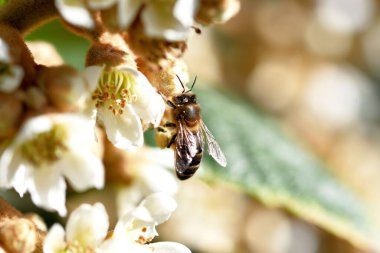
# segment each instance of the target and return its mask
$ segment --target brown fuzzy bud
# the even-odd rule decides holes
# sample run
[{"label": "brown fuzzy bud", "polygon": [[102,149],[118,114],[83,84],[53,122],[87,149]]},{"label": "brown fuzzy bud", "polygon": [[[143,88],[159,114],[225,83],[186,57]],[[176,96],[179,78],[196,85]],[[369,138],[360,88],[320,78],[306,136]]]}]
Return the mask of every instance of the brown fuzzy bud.
[{"label": "brown fuzzy bud", "polygon": [[200,0],[200,6],[197,13],[196,17],[196,21],[201,24],[204,25],[223,23],[227,21],[235,15],[240,9],[240,0]]},{"label": "brown fuzzy bud", "polygon": [[21,116],[22,112],[22,104],[20,100],[17,95],[18,94],[14,94],[4,93],[0,92],[0,113],[1,117],[0,124],[0,139],[10,135],[17,129],[17,125],[19,121],[19,117]]},{"label": "brown fuzzy bud", "polygon": [[64,65],[62,66],[53,67],[45,68],[41,68],[38,72],[37,77],[37,81],[39,85],[44,91],[49,103],[59,110],[62,111],[75,111],[79,109],[80,105],[80,98],[87,92],[88,92],[86,83],[79,72],[71,66]]},{"label": "brown fuzzy bud", "polygon": [[0,199],[0,246],[5,252],[10,253],[19,253],[42,252],[42,245],[46,233],[38,229],[34,222],[27,218],[24,218],[20,212],[10,205],[4,200]]},{"label": "brown fuzzy bud", "polygon": [[31,42],[26,42],[26,43],[32,54],[36,63],[40,65],[43,65],[49,67],[62,65],[64,62],[62,58],[56,49],[53,45],[47,42],[43,41],[29,41]]},{"label": "brown fuzzy bud", "polygon": [[36,64],[34,62],[32,56],[21,35],[17,30],[8,26],[4,25],[0,25],[0,37],[7,43],[11,60],[11,64],[19,65],[23,68],[24,72],[24,77],[21,85],[28,86],[34,81]]},{"label": "brown fuzzy bud", "polygon": [[3,248],[8,252],[17,253],[29,253],[35,251],[35,246],[37,239],[36,230],[34,224],[30,221],[26,219],[21,218],[13,220],[11,219],[3,222],[0,226],[0,243]]},{"label": "brown fuzzy bud", "polygon": [[90,48],[87,53],[86,62],[86,66],[91,66],[95,65],[98,66],[102,66],[104,65],[108,67],[117,66],[124,63],[124,59],[126,55],[126,52],[116,48],[110,44],[94,43]]},{"label": "brown fuzzy bud", "polygon": [[147,61],[149,61],[157,64],[163,59],[181,58],[187,49],[187,45],[185,41],[171,42],[167,41],[153,38],[146,36],[143,25],[142,25],[141,21],[133,24],[129,30],[130,37],[125,37],[133,51],[141,58]]}]

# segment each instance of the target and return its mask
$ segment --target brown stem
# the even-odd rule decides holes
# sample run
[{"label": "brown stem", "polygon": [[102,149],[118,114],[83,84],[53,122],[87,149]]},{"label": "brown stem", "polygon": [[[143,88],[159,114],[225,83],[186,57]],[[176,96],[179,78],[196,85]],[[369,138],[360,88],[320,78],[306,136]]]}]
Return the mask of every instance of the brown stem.
[{"label": "brown stem", "polygon": [[55,7],[54,0],[9,0],[5,5],[0,8],[0,23],[4,23],[13,27],[18,30],[24,35],[32,31],[33,28],[46,22],[54,18],[58,17],[58,13]]}]

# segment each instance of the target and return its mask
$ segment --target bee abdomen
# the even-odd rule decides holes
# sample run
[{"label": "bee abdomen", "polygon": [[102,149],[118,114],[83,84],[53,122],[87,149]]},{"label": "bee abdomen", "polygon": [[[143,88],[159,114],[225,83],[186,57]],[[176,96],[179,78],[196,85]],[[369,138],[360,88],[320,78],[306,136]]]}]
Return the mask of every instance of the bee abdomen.
[{"label": "bee abdomen", "polygon": [[178,166],[179,164],[178,168],[181,168],[181,170],[176,170],[178,178],[181,180],[184,180],[189,178],[192,176],[193,176],[200,166],[200,161],[201,163],[203,153],[201,149],[197,154],[193,157],[192,158],[188,164],[184,164],[180,162],[179,162]]}]

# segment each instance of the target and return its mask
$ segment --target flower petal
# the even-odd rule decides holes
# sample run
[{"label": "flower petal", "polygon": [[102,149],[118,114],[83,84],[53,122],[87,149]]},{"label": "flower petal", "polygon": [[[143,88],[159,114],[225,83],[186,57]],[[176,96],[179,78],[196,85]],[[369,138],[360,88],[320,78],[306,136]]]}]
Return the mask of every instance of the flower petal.
[{"label": "flower petal", "polygon": [[109,110],[105,108],[98,108],[98,117],[104,125],[108,139],[115,147],[122,149],[130,150],[143,145],[143,132],[141,122],[137,115],[134,112],[130,105],[127,105],[124,109],[124,113],[121,115],[115,115]]},{"label": "flower petal", "polygon": [[89,92],[93,92],[96,88],[98,84],[99,79],[103,70],[103,67],[99,66],[88,66],[90,67],[86,67],[82,74],[83,76],[83,77],[87,83]]},{"label": "flower petal", "polygon": [[144,195],[143,194],[141,190],[139,185],[135,181],[130,185],[126,187],[121,187],[117,190],[116,197],[116,201],[117,207],[118,217],[121,217],[128,212],[129,212],[135,208],[141,201]]},{"label": "flower petal", "polygon": [[191,253],[190,249],[189,249],[185,246],[179,243],[173,242],[156,242],[158,243],[153,243],[146,245],[146,246],[150,248],[152,252],[157,253]]},{"label": "flower petal", "polygon": [[117,0],[89,0],[87,2],[90,8],[95,10],[111,8],[110,7],[117,2]]},{"label": "flower petal", "polygon": [[104,187],[104,169],[103,164],[100,159],[93,154],[85,150],[77,150],[67,153],[64,158],[57,162],[53,167],[58,170],[66,177],[75,191],[83,191],[93,187],[99,189]]},{"label": "flower petal", "polygon": [[43,252],[46,253],[50,253],[63,252],[66,245],[65,241],[64,240],[65,233],[63,227],[59,224],[54,224],[49,231],[46,236],[44,240],[43,247]]},{"label": "flower petal", "polygon": [[32,201],[38,206],[40,206],[48,210],[54,210],[58,212],[61,216],[65,216],[67,211],[65,205],[66,184],[63,178],[58,170],[52,170],[49,166],[44,168],[40,168],[33,170],[33,175],[31,175],[28,184],[28,188],[31,195]]},{"label": "flower petal", "polygon": [[190,27],[193,25],[194,21],[194,17],[196,12],[198,8],[198,1],[196,0],[177,0],[175,4],[173,12],[173,16],[185,27]]},{"label": "flower petal", "polygon": [[144,0],[119,0],[117,11],[118,11],[118,20],[120,27],[125,28],[129,27],[136,17],[139,10],[142,6],[144,2],[142,1]]},{"label": "flower petal", "polygon": [[142,166],[138,174],[138,178],[141,183],[140,188],[144,193],[163,192],[168,194],[173,195],[178,191],[178,182],[174,174],[163,168],[159,166],[151,164],[146,165],[148,166]]},{"label": "flower petal", "polygon": [[[18,169],[13,169],[11,170],[9,175],[11,178],[11,184],[15,190],[19,193],[20,197],[24,197],[23,196],[27,190],[28,186],[28,181],[30,177],[31,172],[27,165],[22,163],[16,168]],[[13,174],[10,173],[14,172]]]},{"label": "flower petal", "polygon": [[150,1],[148,5],[144,9],[142,12],[142,20],[144,24],[145,30],[148,36],[158,38],[163,38],[170,41],[177,41],[186,40],[189,34],[195,12],[195,0],[183,0],[181,1],[177,0],[178,3],[176,3],[169,1],[165,5],[161,2]]},{"label": "flower petal", "polygon": [[127,70],[134,75],[137,85],[135,86],[136,100],[132,103],[132,107],[142,120],[147,123],[151,123],[155,126],[158,126],[164,113],[165,109],[165,103],[162,97],[157,93],[156,89],[152,86],[148,80],[141,72],[137,71],[131,72],[131,70]]},{"label": "flower petal", "polygon": [[1,37],[0,40],[0,62],[2,63],[6,63],[6,64],[10,63],[11,59],[10,60],[9,49],[8,45]]},{"label": "flower petal", "polygon": [[140,205],[142,207],[146,208],[154,219],[156,223],[156,224],[160,224],[168,220],[171,215],[177,207],[177,204],[173,197],[165,193],[159,192],[158,193],[154,193],[148,196]]},{"label": "flower petal", "polygon": [[82,0],[55,0],[55,4],[57,9],[62,17],[68,22],[73,25],[78,26],[89,29],[93,29],[95,25],[93,20],[92,20],[90,12],[87,10]]},{"label": "flower petal", "polygon": [[104,206],[100,203],[97,203],[92,206],[88,204],[83,204],[78,208],[72,212],[67,222],[66,229],[66,233],[67,241],[77,241],[83,246],[91,245],[92,246],[97,246],[106,237],[109,225],[108,216]]}]

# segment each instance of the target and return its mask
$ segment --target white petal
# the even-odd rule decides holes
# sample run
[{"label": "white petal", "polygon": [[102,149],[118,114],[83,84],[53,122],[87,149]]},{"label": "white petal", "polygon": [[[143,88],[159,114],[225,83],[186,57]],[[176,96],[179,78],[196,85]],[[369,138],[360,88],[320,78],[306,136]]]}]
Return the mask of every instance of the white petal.
[{"label": "white petal", "polygon": [[100,253],[119,253],[123,252],[140,253],[151,253],[151,251],[143,245],[133,242],[126,241],[124,237],[120,236],[121,237],[115,237],[115,236],[111,239],[109,239],[103,242],[101,246],[98,248],[99,252]]},{"label": "white petal", "polygon": [[128,187],[121,187],[121,188],[117,190],[116,197],[116,201],[117,207],[118,217],[122,217],[123,215],[137,207],[137,206],[141,201],[143,197],[143,194],[141,190],[139,185],[134,181],[135,182],[130,185],[126,186]]},{"label": "white petal", "polygon": [[[8,188],[12,186],[10,184],[14,174],[18,168],[21,162],[20,157],[14,157],[17,155],[16,150],[13,146],[9,146],[11,147],[6,148],[1,155],[0,160],[0,187],[3,187]],[[9,174],[13,174],[10,177]]]},{"label": "white petal", "polygon": [[119,0],[117,11],[118,11],[118,20],[119,24],[122,28],[126,28],[130,26],[130,25],[134,20],[136,18],[137,14],[143,3],[143,0]]},{"label": "white petal", "polygon": [[89,0],[88,3],[89,7],[92,9],[96,10],[101,9],[105,9],[109,8],[118,1],[116,0]]},{"label": "white petal", "polygon": [[86,68],[85,69],[82,74],[84,78],[87,83],[89,91],[90,92],[94,91],[98,85],[99,79],[103,70],[103,67],[97,66],[90,66]]},{"label": "white petal", "polygon": [[95,25],[93,20],[92,19],[89,11],[88,11],[83,3],[83,1],[79,0],[55,0],[56,7],[61,15],[65,20],[73,25],[74,25],[82,27],[89,29],[93,29]]},{"label": "white petal", "polygon": [[62,226],[58,224],[54,224],[49,231],[46,236],[44,240],[43,247],[43,252],[46,253],[52,253],[63,252],[66,245],[64,238],[65,234],[64,230]]},{"label": "white petal", "polygon": [[159,192],[160,193],[154,193],[148,196],[140,205],[142,207],[146,208],[154,219],[156,223],[156,224],[160,224],[168,220],[171,215],[177,207],[177,204],[173,197],[167,194]]},{"label": "white petal", "polygon": [[103,204],[97,203],[92,206],[88,204],[83,204],[78,208],[72,212],[67,222],[66,229],[66,236],[68,241],[72,241],[77,240],[81,245],[86,246],[86,245],[97,246],[106,237],[109,225],[108,216]]},{"label": "white petal", "polygon": [[0,91],[6,92],[9,93],[15,91],[19,86],[24,76],[24,71],[22,67],[17,65],[14,65],[10,66],[10,73],[0,75]]},{"label": "white petal", "polygon": [[10,63],[9,47],[8,46],[6,42],[1,38],[0,39],[0,62],[8,64],[9,63]]},{"label": "white petal", "polygon": [[191,251],[185,246],[179,243],[173,242],[156,242],[158,243],[154,243],[146,245],[146,246],[150,248],[152,252],[157,253],[191,253]]},{"label": "white petal", "polygon": [[170,216],[172,212],[176,209],[177,205],[174,199],[168,195],[163,193],[154,193],[145,198],[139,206],[133,210],[123,216],[116,225],[114,233],[118,236],[123,236],[130,241],[134,241],[138,240],[142,238],[148,241],[155,237],[157,233],[155,226],[167,220]]},{"label": "white petal", "polygon": [[19,193],[20,197],[24,197],[23,196],[27,190],[28,186],[28,182],[30,178],[31,171],[29,171],[33,168],[27,168],[30,167],[25,164],[20,164],[15,171],[13,168],[10,172],[14,172],[14,174],[9,174],[11,182],[12,187]]},{"label": "white petal", "polygon": [[142,189],[147,193],[159,192],[163,192],[168,194],[173,195],[178,191],[178,182],[175,175],[162,167],[151,164],[147,164],[146,166],[140,168],[138,175],[139,180],[141,183]]},{"label": "white petal", "polygon": [[32,138],[37,134],[44,132],[50,131],[51,130],[53,125],[52,118],[48,115],[42,115],[44,116],[39,116],[31,118],[24,123],[19,132],[13,143],[14,143],[15,146],[25,142]]},{"label": "white petal", "polygon": [[177,0],[175,4],[173,14],[180,23],[185,27],[190,27],[193,25],[194,21],[194,17],[198,7],[198,1],[194,0]]},{"label": "white petal", "polygon": [[[193,10],[190,9],[184,10],[180,7],[184,4],[181,2],[178,8],[174,8],[172,1],[164,5],[160,2],[155,2],[151,1],[144,9],[142,12],[142,20],[144,24],[146,34],[151,37],[159,38],[163,38],[169,41],[178,41],[187,39],[190,31],[191,25],[189,25],[190,21],[189,20],[194,16]],[[188,0],[184,0],[192,3],[193,1]],[[184,13],[184,18],[180,16]]]},{"label": "white petal", "polygon": [[93,154],[86,150],[80,150],[76,150],[68,153],[54,165],[55,169],[60,170],[62,174],[66,176],[72,187],[77,191],[83,191],[93,187],[99,189],[104,187],[104,169],[103,164],[100,159]]},{"label": "white petal", "polygon": [[64,180],[59,171],[53,170],[50,166],[45,168],[40,168],[33,170],[33,175],[31,175],[31,179],[28,183],[28,187],[33,201],[37,206],[40,206],[48,210],[54,210],[58,212],[61,216],[65,216],[67,211],[65,205],[66,184]]},{"label": "white petal", "polygon": [[116,147],[122,149],[130,150],[143,145],[143,132],[141,122],[137,115],[133,111],[130,105],[127,105],[124,109],[124,114],[116,116],[109,110],[105,108],[98,108],[98,117],[103,123],[105,127],[106,133],[109,141]]},{"label": "white petal", "polygon": [[135,87],[136,96],[136,100],[132,104],[133,108],[142,120],[147,123],[151,123],[155,126],[158,126],[164,113],[165,109],[165,103],[162,97],[158,94],[156,90],[150,83],[146,77],[140,72],[136,71],[135,74],[135,79],[137,83]]}]

